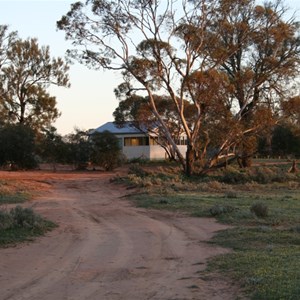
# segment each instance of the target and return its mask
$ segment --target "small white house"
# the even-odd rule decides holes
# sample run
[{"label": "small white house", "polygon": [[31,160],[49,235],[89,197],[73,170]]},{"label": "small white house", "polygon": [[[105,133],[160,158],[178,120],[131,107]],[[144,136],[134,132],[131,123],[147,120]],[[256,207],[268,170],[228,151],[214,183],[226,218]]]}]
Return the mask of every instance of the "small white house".
[{"label": "small white house", "polygon": [[[157,143],[155,138],[148,133],[141,130],[136,127],[129,122],[125,123],[122,127],[117,126],[114,122],[108,122],[103,125],[95,129],[93,132],[100,132],[108,131],[114,134],[119,140],[120,145],[123,153],[127,159],[142,158],[146,159],[155,160],[166,159],[167,155],[165,149]],[[183,155],[186,151],[186,145],[183,139],[178,146]]]}]

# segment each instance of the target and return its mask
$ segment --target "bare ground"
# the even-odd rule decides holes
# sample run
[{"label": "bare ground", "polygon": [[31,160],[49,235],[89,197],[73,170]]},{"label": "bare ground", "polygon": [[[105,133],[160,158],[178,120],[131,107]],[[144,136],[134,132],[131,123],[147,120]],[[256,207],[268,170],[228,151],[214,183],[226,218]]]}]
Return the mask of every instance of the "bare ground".
[{"label": "bare ground", "polygon": [[38,196],[27,204],[44,216],[58,224],[58,228],[31,243],[25,243],[12,248],[0,249],[0,299],[29,300],[89,299],[93,300],[140,299],[166,300],[185,299],[235,299],[238,289],[228,280],[217,275],[204,276],[207,259],[215,255],[224,253],[228,250],[206,244],[216,231],[226,228],[212,219],[194,218],[179,214],[145,210],[135,207],[123,197],[128,192],[125,188],[108,183],[112,174],[97,172],[84,173],[18,172],[0,172],[0,178],[23,180],[34,187],[37,183],[43,189]]}]

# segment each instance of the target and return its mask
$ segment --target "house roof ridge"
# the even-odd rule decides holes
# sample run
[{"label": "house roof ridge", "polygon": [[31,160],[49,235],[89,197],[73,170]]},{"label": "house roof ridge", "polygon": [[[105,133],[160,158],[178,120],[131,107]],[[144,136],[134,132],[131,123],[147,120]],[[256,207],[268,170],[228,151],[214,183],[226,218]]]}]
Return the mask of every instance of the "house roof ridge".
[{"label": "house roof ridge", "polygon": [[95,129],[94,129],[93,133],[95,132],[99,132],[110,131],[111,133],[118,134],[127,134],[125,133],[132,134],[142,134],[146,132],[136,126],[134,126],[134,122],[129,121],[125,121],[123,127],[122,125],[118,126],[116,122],[112,121],[108,121],[110,122],[107,122],[101,126]]}]

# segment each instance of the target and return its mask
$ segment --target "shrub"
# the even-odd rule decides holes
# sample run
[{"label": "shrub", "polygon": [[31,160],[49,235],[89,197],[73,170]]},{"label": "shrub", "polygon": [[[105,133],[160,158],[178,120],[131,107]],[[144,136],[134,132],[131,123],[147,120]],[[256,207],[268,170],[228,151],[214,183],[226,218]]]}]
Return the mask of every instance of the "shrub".
[{"label": "shrub", "polygon": [[272,169],[265,167],[258,167],[251,170],[250,175],[253,181],[258,182],[256,183],[265,184],[270,183],[275,180],[274,179],[276,175],[276,171],[275,173]]},{"label": "shrub", "polygon": [[22,242],[26,240],[32,240],[32,237],[39,236],[52,229],[56,227],[54,223],[45,219],[39,215],[34,212],[31,208],[22,208],[20,205],[10,210],[6,210],[0,209],[0,247],[6,247],[11,244]]},{"label": "shrub", "polygon": [[26,228],[31,229],[35,227],[40,227],[44,220],[42,217],[35,213],[34,212],[31,208],[24,208],[18,205],[14,208],[13,208],[9,211],[4,210],[0,210],[0,229],[22,228]]},{"label": "shrub", "polygon": [[33,228],[41,223],[43,219],[30,208],[24,208],[19,205],[12,209],[11,209],[10,213],[13,219],[14,226],[17,227],[29,228]]},{"label": "shrub", "polygon": [[118,139],[115,135],[108,131],[103,132],[99,133],[98,132],[91,135],[90,139],[91,145],[91,161],[94,165],[98,165],[102,167],[107,171],[111,171],[122,164],[124,160],[119,143]]},{"label": "shrub", "polygon": [[221,181],[228,184],[234,184],[245,183],[250,180],[246,173],[242,172],[231,167],[229,168],[227,168],[224,173],[220,180]]},{"label": "shrub", "polygon": [[36,167],[37,165],[35,154],[35,134],[33,130],[27,126],[19,124],[13,124],[11,125],[6,125],[0,128],[0,166],[9,166],[12,170],[23,169],[31,169]]},{"label": "shrub", "polygon": [[209,210],[209,211],[212,216],[216,216],[221,215],[227,213],[229,213],[235,210],[236,209],[232,206],[227,205],[225,206],[217,204],[217,205],[212,206]]},{"label": "shrub", "polygon": [[234,199],[238,198],[237,192],[233,191],[227,191],[225,194],[225,198]]},{"label": "shrub", "polygon": [[253,204],[250,209],[251,213],[255,214],[256,216],[260,218],[264,218],[268,216],[268,206],[260,202]]},{"label": "shrub", "polygon": [[12,227],[14,223],[12,215],[7,212],[3,210],[0,210],[0,230],[4,230],[8,229]]}]

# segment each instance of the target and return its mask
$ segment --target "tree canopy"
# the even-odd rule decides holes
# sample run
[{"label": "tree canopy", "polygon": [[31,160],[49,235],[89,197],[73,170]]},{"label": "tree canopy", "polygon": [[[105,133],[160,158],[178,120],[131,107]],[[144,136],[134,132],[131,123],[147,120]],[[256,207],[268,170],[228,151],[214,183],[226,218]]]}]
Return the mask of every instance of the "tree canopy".
[{"label": "tree canopy", "polygon": [[[121,71],[124,79],[119,95],[124,95],[122,101],[129,101],[127,97],[142,96],[146,100],[149,111],[160,126],[162,134],[178,157],[188,176],[195,171],[195,163],[200,166],[200,172],[223,165],[227,160],[239,157],[243,159],[243,165],[247,165],[247,159],[254,151],[253,141],[256,134],[275,123],[282,103],[297,95],[295,78],[299,73],[300,51],[299,24],[294,18],[285,19],[286,10],[280,0],[258,5],[253,0],[183,1],[172,0],[164,1],[118,0],[120,1],[91,0],[72,4],[70,11],[57,22],[58,28],[65,31],[67,39],[73,42],[74,49],[70,49],[67,54],[92,68],[102,68]],[[160,105],[157,95],[164,96],[172,103],[170,110],[187,139],[187,156],[183,157],[177,146],[169,125],[169,118],[159,109]]]},{"label": "tree canopy", "polygon": [[90,135],[91,155],[90,159],[93,164],[103,167],[106,171],[110,171],[114,169],[121,164],[122,160],[121,150],[118,139],[115,135],[108,131],[100,132],[96,132]]},{"label": "tree canopy", "polygon": [[20,124],[11,124],[0,127],[0,166],[10,165],[10,168],[15,169],[21,168],[22,169],[29,169],[35,167],[37,164],[35,157],[35,136],[34,132],[30,127]]},{"label": "tree canopy", "polygon": [[0,26],[0,114],[2,123],[13,124],[24,124],[38,130],[43,128],[50,127],[51,123],[60,115],[56,107],[56,98],[50,95],[46,90],[50,85],[54,85],[68,87],[69,85],[68,73],[69,67],[61,58],[51,58],[50,51],[48,46],[39,46],[37,39],[33,38],[29,38],[26,40],[19,39],[16,32],[9,33],[7,26]]}]

